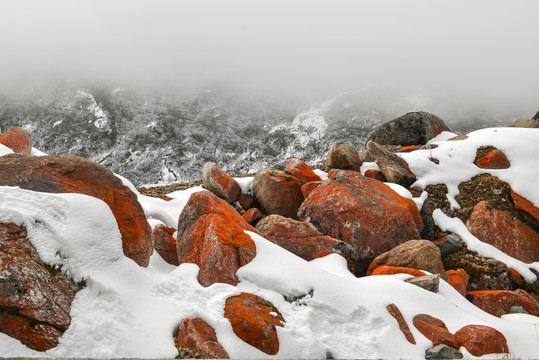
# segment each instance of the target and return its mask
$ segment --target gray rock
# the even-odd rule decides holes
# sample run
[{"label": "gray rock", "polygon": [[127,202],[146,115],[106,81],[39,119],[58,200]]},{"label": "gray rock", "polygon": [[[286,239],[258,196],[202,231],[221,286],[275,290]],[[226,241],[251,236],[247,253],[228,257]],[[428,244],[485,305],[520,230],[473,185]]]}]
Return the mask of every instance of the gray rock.
[{"label": "gray rock", "polygon": [[360,157],[358,152],[354,146],[350,144],[342,144],[335,147],[328,152],[326,159],[326,164],[329,169],[340,169],[349,170],[360,171],[361,162]]},{"label": "gray rock", "polygon": [[455,234],[449,234],[444,237],[444,241],[440,243],[436,243],[436,244],[440,250],[442,260],[446,258],[447,256],[451,254],[459,251],[463,249],[463,247],[459,236]]},{"label": "gray rock", "polygon": [[431,275],[416,277],[405,280],[405,282],[418,286],[428,291],[430,291],[436,293],[439,291],[439,286],[440,276],[437,274],[433,274],[435,275]]},{"label": "gray rock", "polygon": [[444,344],[440,344],[428,350],[427,349],[425,359],[463,359],[463,354],[459,351],[448,346]]},{"label": "gray rock", "polygon": [[376,129],[369,137],[369,141],[374,141],[380,144],[389,145],[400,145],[404,146],[413,145],[423,145],[443,131],[450,131],[446,124],[438,117],[432,114],[425,112],[410,112],[398,118],[383,124]]},{"label": "gray rock", "polygon": [[509,313],[518,313],[529,314],[522,306],[512,306]]},{"label": "gray rock", "polygon": [[407,187],[411,185],[416,179],[416,177],[410,170],[407,163],[401,158],[395,154],[385,149],[374,141],[369,141],[367,144],[367,149],[374,159],[376,163],[388,181],[394,183]]}]

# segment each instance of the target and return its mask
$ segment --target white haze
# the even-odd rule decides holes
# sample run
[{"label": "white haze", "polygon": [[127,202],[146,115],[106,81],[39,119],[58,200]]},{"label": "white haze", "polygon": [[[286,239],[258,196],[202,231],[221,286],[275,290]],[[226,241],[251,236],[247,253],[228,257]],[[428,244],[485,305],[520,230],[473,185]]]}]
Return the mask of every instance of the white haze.
[{"label": "white haze", "polygon": [[0,1],[0,79],[4,87],[55,79],[148,85],[159,87],[200,88],[222,85],[254,93],[309,96],[361,89],[377,89],[382,96],[386,93],[418,94],[422,97],[450,100],[455,105],[512,105],[531,115],[539,109],[539,48],[538,1],[335,1],[222,1],[142,1],[138,0],[106,1],[32,1]]}]

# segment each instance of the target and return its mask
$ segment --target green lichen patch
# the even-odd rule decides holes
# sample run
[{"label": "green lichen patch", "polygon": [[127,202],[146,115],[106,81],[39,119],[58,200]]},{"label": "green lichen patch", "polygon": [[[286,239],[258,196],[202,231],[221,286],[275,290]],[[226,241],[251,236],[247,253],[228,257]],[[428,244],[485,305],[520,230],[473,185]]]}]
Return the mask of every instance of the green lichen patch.
[{"label": "green lichen patch", "polygon": [[179,353],[176,359],[200,359],[200,354],[189,349],[188,348],[178,347],[178,351]]}]

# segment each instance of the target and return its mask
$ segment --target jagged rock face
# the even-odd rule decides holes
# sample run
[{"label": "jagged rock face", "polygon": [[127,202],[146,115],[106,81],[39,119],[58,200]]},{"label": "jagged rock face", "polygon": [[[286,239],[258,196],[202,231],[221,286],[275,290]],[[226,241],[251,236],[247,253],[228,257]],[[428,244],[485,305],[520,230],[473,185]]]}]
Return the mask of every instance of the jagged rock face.
[{"label": "jagged rock face", "polygon": [[45,264],[41,261],[37,252],[29,240],[25,228],[12,224],[0,224],[0,331],[17,339],[30,348],[40,351],[44,351],[54,347],[58,344],[58,340],[67,329],[71,323],[70,313],[71,303],[80,286],[65,276],[60,270]]},{"label": "jagged rock face", "polygon": [[370,262],[377,256],[408,240],[417,239],[420,234],[423,224],[416,205],[413,201],[402,197],[385,185],[376,180],[364,177],[358,173],[358,177],[337,177],[326,181],[311,192],[298,211],[299,219],[304,221],[308,219],[318,230],[324,234],[346,242],[354,247],[356,254],[356,275],[364,274]]},{"label": "jagged rock face", "polygon": [[79,193],[95,197],[102,200],[108,204],[116,219],[121,234],[124,254],[132,259],[141,266],[147,266],[152,252],[151,230],[143,210],[137,199],[136,195],[117,177],[105,167],[83,158],[71,154],[40,156],[29,156],[17,154],[8,154],[0,158],[0,185],[7,186],[17,186],[21,188],[36,191],[54,193]]},{"label": "jagged rock face", "polygon": [[368,141],[374,141],[383,145],[399,145],[403,146],[414,145],[423,145],[443,131],[450,131],[446,124],[438,117],[432,114],[425,112],[412,112],[379,126],[369,137]]}]

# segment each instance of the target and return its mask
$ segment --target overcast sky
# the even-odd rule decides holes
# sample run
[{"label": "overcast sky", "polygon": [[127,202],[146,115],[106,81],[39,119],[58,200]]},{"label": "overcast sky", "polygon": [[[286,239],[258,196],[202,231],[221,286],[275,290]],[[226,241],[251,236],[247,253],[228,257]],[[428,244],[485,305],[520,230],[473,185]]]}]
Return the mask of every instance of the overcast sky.
[{"label": "overcast sky", "polygon": [[357,1],[276,1],[236,1],[90,0],[42,1],[0,0],[0,79],[7,85],[24,77],[53,76],[74,79],[104,79],[114,82],[176,83],[187,86],[220,83],[240,85],[247,89],[271,89],[275,91],[344,90],[368,85],[419,89],[424,92],[442,91],[446,93],[520,98],[539,103],[539,1],[456,1],[408,1]]}]

